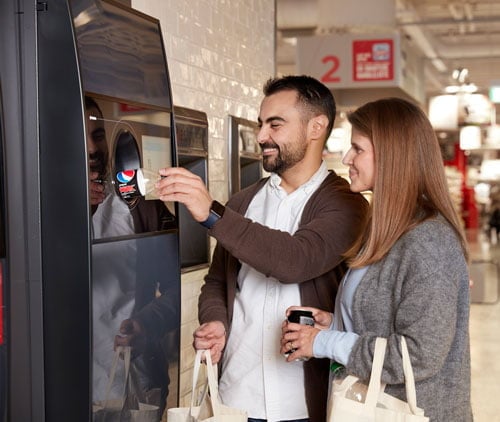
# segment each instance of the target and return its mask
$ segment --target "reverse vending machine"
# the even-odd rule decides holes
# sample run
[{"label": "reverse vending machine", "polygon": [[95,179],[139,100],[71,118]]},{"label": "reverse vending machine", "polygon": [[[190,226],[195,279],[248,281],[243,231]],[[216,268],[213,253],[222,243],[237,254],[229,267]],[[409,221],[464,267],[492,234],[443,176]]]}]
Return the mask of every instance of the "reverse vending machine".
[{"label": "reverse vending machine", "polygon": [[[184,107],[174,106],[178,160],[178,165],[187,169],[201,178],[208,187],[208,121],[206,113]],[[209,240],[207,230],[193,219],[184,204],[179,204],[180,250],[182,273],[203,268],[209,266],[210,256]]]},{"label": "reverse vending machine", "polygon": [[[180,318],[180,263],[178,210],[176,204],[164,203],[144,188],[144,178],[156,174],[159,168],[177,165],[176,134],[168,68],[159,21],[113,0],[4,0],[0,6],[0,75],[4,161],[8,162],[2,182],[5,186],[5,250],[1,257],[4,277],[0,279],[1,306],[0,379],[1,421],[78,421],[105,420],[112,407],[132,409],[140,402],[160,420],[164,408],[178,405]],[[119,344],[131,345],[131,368],[127,379],[124,362],[127,354],[116,355],[114,349]],[[133,376],[134,399],[123,403],[124,396]]]},{"label": "reverse vending machine", "polygon": [[262,161],[262,154],[257,140],[258,126],[256,122],[230,115],[228,118],[229,122],[229,149],[230,161],[229,188],[231,195],[249,186],[259,180],[263,176]]}]

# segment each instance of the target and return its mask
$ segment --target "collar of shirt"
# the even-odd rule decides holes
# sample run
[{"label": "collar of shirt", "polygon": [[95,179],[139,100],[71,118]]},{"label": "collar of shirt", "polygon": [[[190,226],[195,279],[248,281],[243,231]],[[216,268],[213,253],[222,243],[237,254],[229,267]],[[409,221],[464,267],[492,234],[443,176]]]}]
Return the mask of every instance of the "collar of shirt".
[{"label": "collar of shirt", "polygon": [[[329,171],[325,162],[323,161],[318,169],[309,180],[299,187],[297,190],[302,190],[306,193],[309,194],[311,190],[317,189],[318,185],[321,184],[328,174]],[[277,192],[285,192],[281,185],[282,178],[276,173],[271,173],[269,183],[270,187]]]}]

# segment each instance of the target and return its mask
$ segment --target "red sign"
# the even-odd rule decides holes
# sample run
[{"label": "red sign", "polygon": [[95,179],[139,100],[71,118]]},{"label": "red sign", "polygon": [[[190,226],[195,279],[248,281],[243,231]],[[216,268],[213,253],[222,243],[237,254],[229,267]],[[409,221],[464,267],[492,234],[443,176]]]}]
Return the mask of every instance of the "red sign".
[{"label": "red sign", "polygon": [[143,107],[135,106],[123,103],[121,103],[119,104],[120,112],[125,113],[131,113],[143,111],[144,109]]},{"label": "red sign", "polygon": [[394,56],[393,39],[387,39],[375,40],[357,40],[353,41],[353,81],[384,81],[393,80],[394,76]]}]

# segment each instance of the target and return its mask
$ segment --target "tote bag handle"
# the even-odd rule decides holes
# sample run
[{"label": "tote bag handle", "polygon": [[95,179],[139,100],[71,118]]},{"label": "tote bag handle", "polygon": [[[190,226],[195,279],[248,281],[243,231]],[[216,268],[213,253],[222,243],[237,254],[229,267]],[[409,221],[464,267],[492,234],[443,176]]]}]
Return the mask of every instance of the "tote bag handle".
[{"label": "tote bag handle", "polygon": [[401,344],[403,363],[403,369],[405,378],[405,382],[407,399],[408,404],[413,414],[419,414],[420,410],[417,406],[416,395],[416,391],[414,379],[414,375],[406,342],[405,337],[401,336]]},{"label": "tote bag handle", "polygon": [[[375,349],[370,379],[365,403],[371,407],[375,407],[380,393],[382,389],[381,377],[387,342],[386,338],[377,337],[375,345]],[[408,406],[413,414],[420,414],[420,409],[417,408],[416,401],[416,392],[413,372],[409,355],[405,338],[402,335],[401,340],[401,345],[403,365],[403,369],[405,380],[405,386]]]},{"label": "tote bag handle", "polygon": [[376,407],[376,406],[381,388],[381,377],[386,348],[387,340],[386,338],[377,337],[375,344],[374,355],[372,363],[371,373],[368,387],[367,394],[365,401],[366,405],[370,407]]},{"label": "tote bag handle", "polygon": [[[193,416],[192,409],[196,406],[195,399],[195,394],[194,394],[200,371],[202,358],[205,356],[206,367],[208,386],[208,393],[213,412],[215,417],[219,417],[221,413],[220,406],[220,402],[218,396],[218,389],[217,372],[212,363],[210,352],[209,350],[197,350],[194,364],[192,385],[192,389],[190,409],[190,415]],[[207,390],[202,395],[204,396],[207,394]]]},{"label": "tote bag handle", "polygon": [[113,359],[108,382],[105,395],[104,407],[108,407],[109,396],[114,380],[120,356],[123,354],[124,358],[125,373],[124,382],[124,390],[123,395],[125,396],[126,392],[126,388],[127,382],[129,375],[130,370],[131,354],[131,347],[127,346],[118,346],[115,351]]}]

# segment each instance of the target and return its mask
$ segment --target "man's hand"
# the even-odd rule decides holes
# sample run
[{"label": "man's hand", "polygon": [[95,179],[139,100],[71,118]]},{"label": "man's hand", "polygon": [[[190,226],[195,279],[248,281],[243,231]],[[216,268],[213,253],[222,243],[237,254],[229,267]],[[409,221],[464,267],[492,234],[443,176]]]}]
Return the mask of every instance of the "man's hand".
[{"label": "man's hand", "polygon": [[101,180],[100,182],[95,181],[98,180],[99,174],[98,172],[89,172],[89,179],[90,203],[92,206],[96,206],[100,204],[104,201],[105,197],[105,189],[104,185]]},{"label": "man's hand", "polygon": [[120,328],[120,334],[115,336],[114,343],[115,350],[117,346],[130,346],[132,349],[132,354],[134,357],[139,355],[143,353],[146,343],[146,337],[144,331],[138,321],[131,319],[127,319],[122,322]]},{"label": "man's hand", "polygon": [[195,220],[199,222],[205,221],[208,217],[210,212],[210,208],[213,200],[208,191],[204,182],[200,177],[181,167],[172,167],[159,170],[159,172],[163,177],[156,185],[160,199],[165,202],[177,201],[185,205]]},{"label": "man's hand", "polygon": [[218,321],[212,321],[201,325],[193,334],[194,338],[193,345],[196,350],[204,349],[206,350],[210,350],[212,362],[215,364],[219,362],[222,356],[222,352],[225,346],[226,338],[226,331],[222,322]]}]

